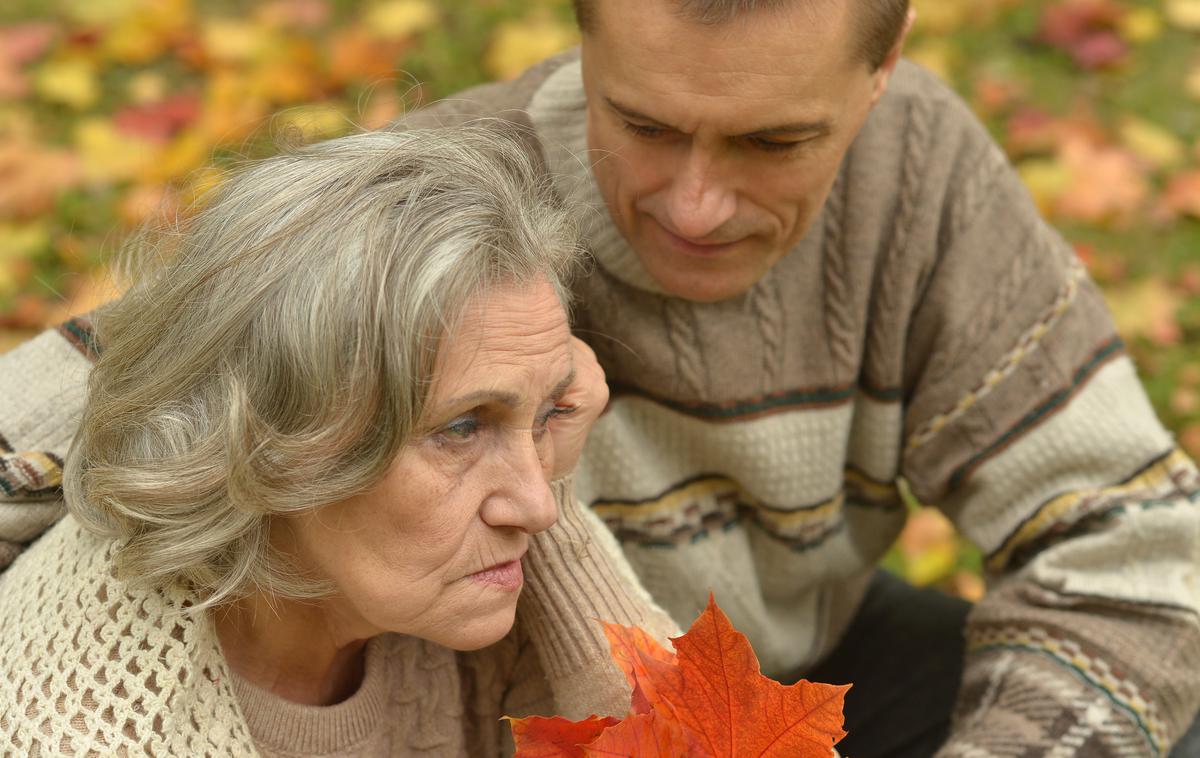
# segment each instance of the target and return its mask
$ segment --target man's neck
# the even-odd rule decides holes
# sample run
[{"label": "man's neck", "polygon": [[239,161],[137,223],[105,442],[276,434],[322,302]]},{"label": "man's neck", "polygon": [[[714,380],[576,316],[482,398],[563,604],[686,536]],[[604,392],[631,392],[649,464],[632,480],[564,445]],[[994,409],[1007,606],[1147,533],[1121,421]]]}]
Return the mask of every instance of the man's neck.
[{"label": "man's neck", "polygon": [[235,673],[252,684],[291,702],[309,705],[330,705],[346,700],[358,690],[365,673],[365,636],[348,633],[347,624],[341,623],[329,600],[298,601],[255,594],[213,611],[213,621],[228,664]]}]

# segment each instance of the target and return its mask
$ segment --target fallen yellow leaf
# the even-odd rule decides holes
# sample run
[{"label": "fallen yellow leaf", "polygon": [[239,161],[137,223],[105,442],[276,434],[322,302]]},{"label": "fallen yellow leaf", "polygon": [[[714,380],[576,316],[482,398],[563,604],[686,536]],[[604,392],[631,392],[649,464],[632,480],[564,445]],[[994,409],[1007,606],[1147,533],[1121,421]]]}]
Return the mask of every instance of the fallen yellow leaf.
[{"label": "fallen yellow leaf", "polygon": [[144,104],[162,100],[167,95],[168,83],[164,75],[155,71],[140,71],[132,76],[126,86],[126,91],[134,104]]},{"label": "fallen yellow leaf", "polygon": [[1200,0],[1165,0],[1164,7],[1166,19],[1172,24],[1180,28],[1193,31],[1200,30]]},{"label": "fallen yellow leaf", "polygon": [[484,58],[484,66],[490,75],[499,79],[512,79],[531,65],[575,44],[579,38],[574,26],[559,22],[543,14],[536,14],[520,21],[502,23],[497,28]]},{"label": "fallen yellow leaf", "polygon": [[66,14],[69,18],[84,25],[106,27],[118,22],[139,10],[142,5],[142,0],[60,0],[57,4]]},{"label": "fallen yellow leaf", "polygon": [[166,182],[182,178],[211,161],[212,145],[198,129],[188,129],[177,135],[164,149],[157,160],[146,166],[140,178],[155,182]]},{"label": "fallen yellow leaf", "polygon": [[906,53],[909,58],[928,69],[944,82],[948,83],[952,82],[951,73],[954,69],[956,61],[956,50],[945,37],[928,37],[913,45]]},{"label": "fallen yellow leaf", "polygon": [[1056,202],[1071,185],[1071,174],[1060,161],[1048,159],[1029,159],[1018,164],[1018,172],[1042,214],[1048,216],[1052,216]]},{"label": "fallen yellow leaf", "polygon": [[1163,18],[1155,8],[1142,7],[1133,9],[1124,15],[1119,21],[1121,33],[1128,41],[1140,44],[1150,42],[1161,36],[1163,25]]},{"label": "fallen yellow leaf", "polygon": [[263,27],[245,20],[230,18],[215,18],[204,21],[202,35],[204,47],[213,60],[229,63],[243,62],[264,56],[270,48],[269,32]]},{"label": "fallen yellow leaf", "polygon": [[368,7],[364,15],[363,21],[367,29],[375,36],[390,39],[400,39],[407,38],[434,25],[439,18],[435,5],[424,0],[386,0],[375,3]]},{"label": "fallen yellow leaf", "polygon": [[303,142],[309,142],[333,137],[346,132],[353,128],[353,124],[340,106],[330,103],[322,103],[286,109],[278,114],[278,126],[285,130],[297,130]]},{"label": "fallen yellow leaf", "polygon": [[81,120],[75,127],[74,140],[77,151],[82,162],[84,177],[90,181],[105,183],[124,181],[141,175],[157,158],[159,152],[156,146],[143,140],[119,133],[110,121],[99,116]]},{"label": "fallen yellow leaf", "polygon": [[1160,277],[1148,277],[1134,283],[1110,287],[1105,292],[1105,298],[1121,335],[1127,339],[1144,337],[1159,345],[1177,344],[1182,336],[1177,317],[1178,310],[1183,301],[1182,296],[1166,285]]},{"label": "fallen yellow leaf", "polygon": [[1185,90],[1189,96],[1196,99],[1200,99],[1200,62],[1196,62],[1192,67],[1187,75],[1184,84]]},{"label": "fallen yellow leaf", "polygon": [[21,224],[0,224],[0,295],[9,296],[15,293],[24,282],[31,270],[30,259],[50,244],[50,234],[44,220]]},{"label": "fallen yellow leaf", "polygon": [[35,75],[35,88],[38,94],[47,101],[66,105],[79,110],[87,109],[95,103],[99,95],[99,90],[95,65],[82,57],[48,62],[37,68]]},{"label": "fallen yellow leaf", "polygon": [[1182,140],[1169,131],[1147,120],[1134,116],[1127,116],[1122,119],[1119,129],[1120,140],[1141,158],[1154,167],[1160,169],[1177,166],[1185,160],[1187,150]]},{"label": "fallen yellow leaf", "polygon": [[927,33],[935,36],[947,34],[959,30],[965,25],[971,14],[971,0],[913,0],[912,4],[917,13],[917,28],[923,33]]}]

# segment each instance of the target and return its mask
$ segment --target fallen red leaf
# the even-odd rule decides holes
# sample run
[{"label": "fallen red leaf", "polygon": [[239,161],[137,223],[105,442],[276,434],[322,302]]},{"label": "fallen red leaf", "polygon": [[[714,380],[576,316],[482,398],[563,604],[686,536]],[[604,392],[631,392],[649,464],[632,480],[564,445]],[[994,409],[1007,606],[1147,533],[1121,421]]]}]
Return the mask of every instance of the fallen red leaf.
[{"label": "fallen red leaf", "polygon": [[181,130],[195,121],[200,115],[201,104],[198,96],[194,93],[180,93],[157,102],[126,107],[117,112],[114,117],[114,125],[123,133],[157,142],[165,142]]},{"label": "fallen red leaf", "polygon": [[[850,686],[835,686],[802,681],[787,687],[764,676],[747,638],[735,629],[710,596],[710,603],[687,634],[675,640],[680,676],[656,678],[656,685],[678,720],[699,739],[714,758],[828,756],[834,744],[846,735],[842,728],[844,695]],[[661,667],[650,667],[651,675],[661,674]]]},{"label": "fallen red leaf", "polygon": [[668,666],[674,666],[677,662],[675,654],[668,651],[660,645],[641,628],[611,624],[605,624],[605,633],[609,642],[613,659],[626,676],[633,690],[631,710],[634,714],[648,713],[652,708],[651,701],[657,699],[653,687],[648,668],[656,661]]},{"label": "fallen red leaf", "polygon": [[47,50],[59,31],[54,25],[44,22],[30,22],[0,28],[0,56],[15,64],[27,63],[41,56]]},{"label": "fallen red leaf", "polygon": [[1081,68],[1092,69],[1113,65],[1121,60],[1129,50],[1128,44],[1117,33],[1118,26],[1126,10],[1111,0],[1066,0],[1046,7],[1041,16],[1038,35],[1041,40],[1068,53]]},{"label": "fallen red leaf", "polygon": [[578,723],[559,717],[548,718],[535,716],[521,719],[509,719],[518,758],[586,758],[582,746],[594,741],[609,727],[619,724],[619,720],[609,717],[601,718],[594,715]]},{"label": "fallen red leaf", "polygon": [[[844,737],[842,707],[847,686],[835,686],[801,681],[787,687],[764,676],[747,637],[736,630],[711,597],[708,606],[685,635],[672,640],[677,651],[672,655],[641,629],[604,624],[614,659],[633,687],[632,712],[626,719],[603,728],[595,739],[581,746],[585,756],[644,756],[664,758],[828,758],[835,743]],[[561,745],[578,746],[576,729],[593,730],[598,722],[593,718],[587,722],[510,720],[515,734],[538,733],[537,751],[523,748],[519,738],[516,758],[554,758],[579,755]],[[554,737],[555,729],[563,729],[562,736]]]}]

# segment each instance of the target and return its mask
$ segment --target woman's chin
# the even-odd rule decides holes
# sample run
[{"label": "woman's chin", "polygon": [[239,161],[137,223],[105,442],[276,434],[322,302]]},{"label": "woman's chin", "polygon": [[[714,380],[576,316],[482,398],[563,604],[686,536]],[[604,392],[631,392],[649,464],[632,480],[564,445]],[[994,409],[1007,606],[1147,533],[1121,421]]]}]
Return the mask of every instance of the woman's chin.
[{"label": "woman's chin", "polygon": [[486,612],[474,617],[458,619],[458,623],[450,624],[443,632],[425,638],[436,643],[455,650],[467,652],[484,648],[499,642],[511,631],[515,620],[516,605],[514,602],[510,607],[503,609],[490,609]]}]

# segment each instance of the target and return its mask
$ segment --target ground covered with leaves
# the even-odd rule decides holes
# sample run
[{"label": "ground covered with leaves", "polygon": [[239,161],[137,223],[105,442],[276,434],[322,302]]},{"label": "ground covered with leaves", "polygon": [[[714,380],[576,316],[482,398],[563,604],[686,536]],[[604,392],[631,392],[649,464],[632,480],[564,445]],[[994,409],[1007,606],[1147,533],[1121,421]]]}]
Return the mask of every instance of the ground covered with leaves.
[{"label": "ground covered with leaves", "polygon": [[[511,77],[527,65],[577,41],[566,0],[260,0],[7,0],[0,8],[0,348],[111,296],[103,264],[129,233],[153,214],[185,210],[241,158],[263,154],[281,139],[318,139],[385,124],[404,110],[484,80]],[[1160,414],[1195,458],[1200,451],[1200,0],[914,0],[920,16],[908,53],[944,78],[974,107],[1012,159],[1044,213],[1069,238],[1103,289]],[[888,565],[918,584],[938,583],[967,596],[979,595],[978,556],[957,541],[951,528],[931,510],[918,510]]]}]

